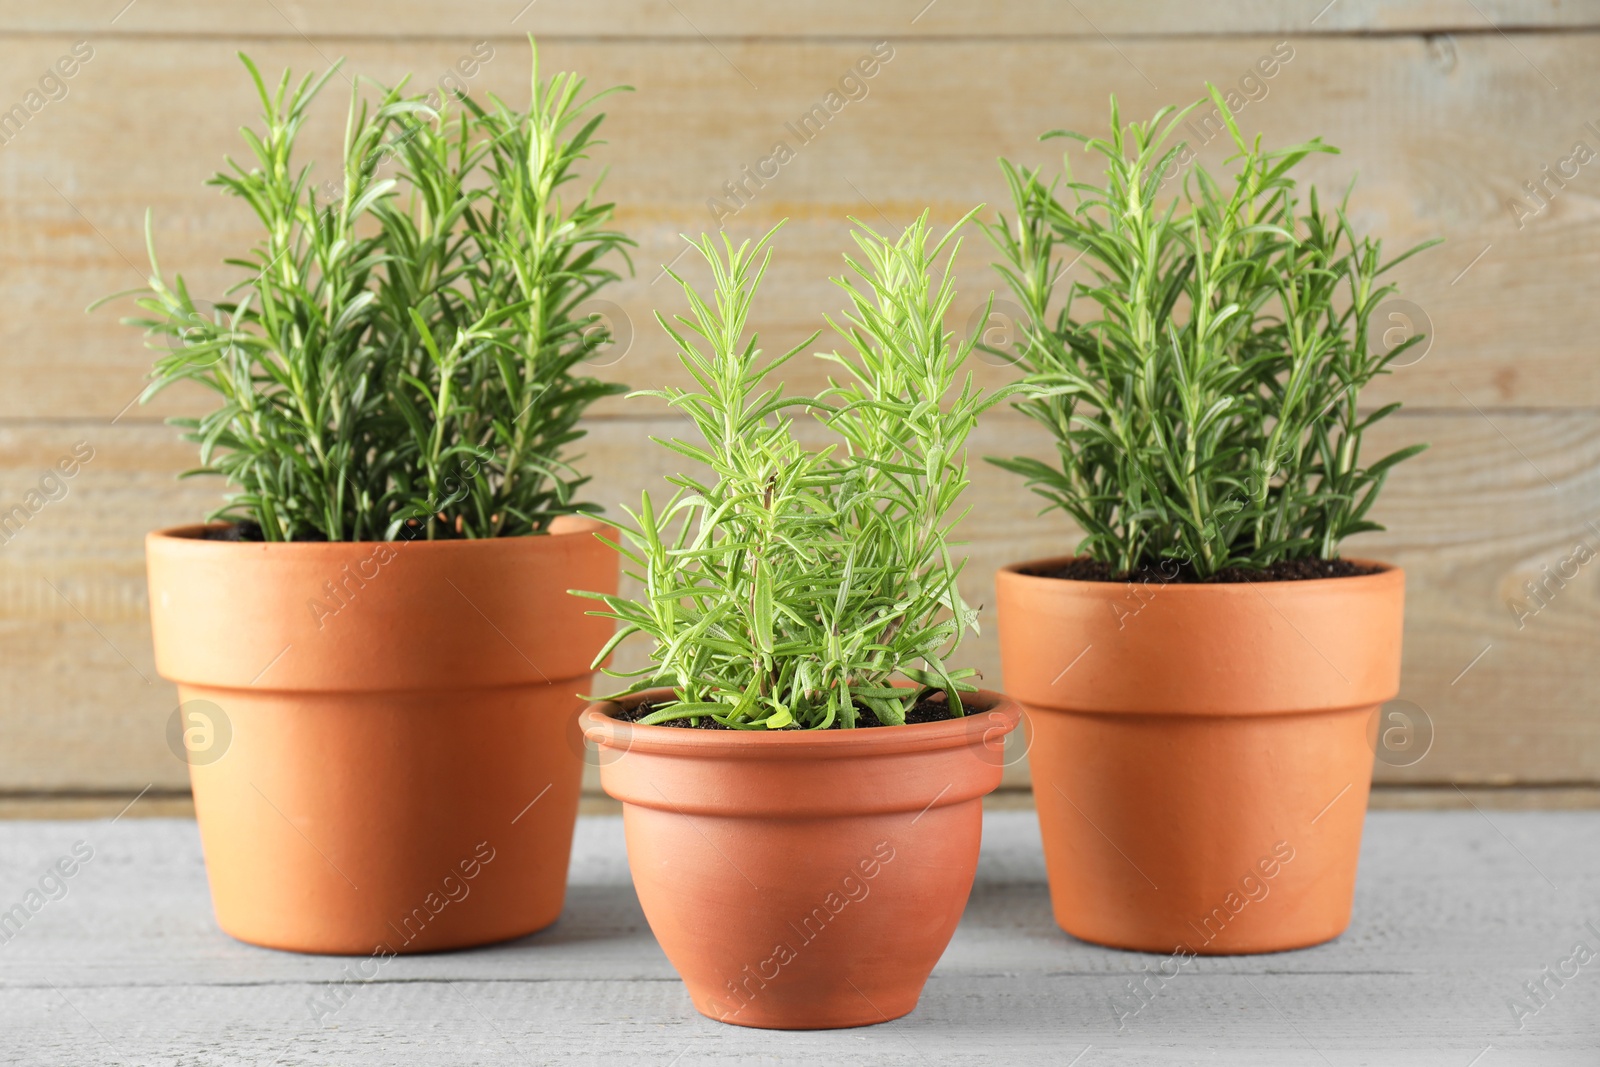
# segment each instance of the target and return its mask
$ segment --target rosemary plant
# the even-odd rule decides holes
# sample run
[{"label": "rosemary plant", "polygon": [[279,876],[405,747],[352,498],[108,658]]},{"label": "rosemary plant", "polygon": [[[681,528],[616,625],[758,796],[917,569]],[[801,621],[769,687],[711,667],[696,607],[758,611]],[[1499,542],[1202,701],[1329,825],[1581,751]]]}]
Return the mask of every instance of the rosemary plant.
[{"label": "rosemary plant", "polygon": [[[1366,517],[1392,466],[1427,447],[1415,444],[1363,466],[1362,434],[1401,405],[1362,411],[1359,391],[1422,336],[1387,349],[1370,343],[1373,312],[1396,288],[1379,280],[1396,264],[1435,242],[1424,243],[1385,263],[1379,240],[1355,234],[1342,204],[1329,212],[1313,188],[1302,206],[1292,170],[1312,153],[1338,151],[1319,140],[1271,152],[1245,139],[1216,89],[1210,95],[1236,146],[1234,179],[1221,182],[1198,165],[1184,177],[1181,196],[1163,205],[1161,189],[1183,161],[1172,132],[1188,113],[1163,108],[1150,122],[1122,124],[1113,98],[1110,140],[1057,130],[1044,137],[1069,137],[1105,160],[1104,185],[1077,182],[1065,162],[1066,201],[1034,171],[1001,161],[1018,217],[985,228],[1005,260],[997,265],[1027,316],[1015,356],[1033,390],[1015,406],[1050,430],[1058,448],[1056,465],[1025,458],[990,460],[1024,477],[1033,490],[1071,516],[1085,532],[1079,551],[1125,574],[1153,568],[1203,579],[1229,567],[1260,569],[1289,558],[1335,558],[1341,539],[1381,527]],[[1068,256],[1085,262],[1095,280],[1070,283],[1059,302],[1055,287]]]},{"label": "rosemary plant", "polygon": [[580,101],[584,80],[566,72],[542,82],[534,49],[531,104],[516,110],[491,94],[487,107],[465,97],[432,108],[400,87],[384,89],[372,105],[353,91],[345,131],[340,193],[329,199],[294,158],[295,143],[313,102],[334,71],[292,85],[287,70],[273,91],[247,56],[240,55],[261,97],[263,128],[242,131],[254,158],[249,167],[233,161],[210,181],[247,203],[262,223],[264,237],[245,257],[227,260],[247,274],[210,308],[192,297],[181,276],[165,282],[146,220],[152,276],[139,301],[145,317],[124,320],[145,329],[150,346],[162,351],[142,400],[186,380],[218,393],[221,404],[202,417],[173,419],[200,448],[200,474],[220,474],[237,490],[213,516],[253,524],[267,541],[480,538],[542,532],[554,516],[587,508],[574,494],[586,481],[564,457],[585,407],[601,396],[626,390],[576,373],[579,363],[607,338],[578,305],[619,275],[607,265],[632,242],[607,227],[613,205],[567,192],[604,116],[587,112],[599,95]]},{"label": "rosemary plant", "polygon": [[[880,724],[901,724],[914,702],[941,689],[956,716],[975,672],[945,663],[977,616],[956,591],[962,564],[949,551],[960,493],[968,483],[964,444],[979,414],[1006,394],[985,397],[961,369],[974,341],[956,340],[942,325],[954,294],[948,258],[936,282],[933,267],[948,245],[953,260],[960,223],[934,244],[925,214],[893,240],[852,219],[860,259],[848,255],[840,285],[850,305],[840,320],[826,319],[842,341],[842,351],[821,355],[844,372],[817,397],[785,397],[770,376],[818,335],[778,358],[764,358],[746,324],[750,305],[770,260],[772,233],[735,247],[725,234],[720,253],[708,236],[695,245],[714,273],[716,293],[710,302],[674,273],[687,297],[691,314],[659,318],[697,388],[645,391],[689,415],[704,442],[658,442],[710,472],[669,478],[677,492],[661,507],[645,492],[621,550],[645,591],[639,601],[591,593],[621,625],[597,665],[625,638],[641,632],[653,642],[653,662],[638,671],[608,673],[636,680],[619,698],[658,685],[676,692],[640,722],[709,718],[732,728],[849,728],[862,723],[863,708]],[[840,439],[835,445],[812,451],[795,439],[792,412],[807,412]]]}]

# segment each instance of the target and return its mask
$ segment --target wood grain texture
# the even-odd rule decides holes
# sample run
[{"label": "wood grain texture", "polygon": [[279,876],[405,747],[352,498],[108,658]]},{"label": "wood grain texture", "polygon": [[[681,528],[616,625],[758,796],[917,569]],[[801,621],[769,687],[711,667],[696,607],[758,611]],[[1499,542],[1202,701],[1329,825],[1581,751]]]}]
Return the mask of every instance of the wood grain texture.
[{"label": "wood grain texture", "polygon": [[731,5],[704,0],[482,0],[469,5],[443,6],[415,0],[351,0],[333,5],[291,0],[262,4],[239,0],[97,0],[58,6],[7,0],[0,4],[0,24],[14,32],[66,32],[112,36],[163,35],[257,37],[458,38],[468,36],[515,37],[530,31],[546,36],[597,38],[816,38],[891,35],[909,37],[1131,37],[1292,32],[1306,34],[1429,32],[1481,33],[1600,26],[1600,6],[1590,0],[1480,0],[1470,5],[1441,0],[1338,0],[1311,0],[1186,3],[1181,0],[1149,0],[1136,4],[1086,0],[1071,4],[1040,0],[998,4],[975,0],[900,0],[870,5],[831,0],[795,5]]},{"label": "wood grain texture", "polygon": [[[1433,723],[1432,749],[1411,768],[1379,767],[1379,779],[1408,782],[1591,782],[1600,780],[1600,726],[1592,707],[1593,654],[1600,593],[1593,567],[1583,569],[1536,614],[1521,621],[1507,602],[1524,597],[1523,583],[1560,564],[1580,541],[1599,549],[1600,469],[1600,414],[1569,411],[1461,416],[1448,413],[1396,416],[1370,442],[1375,454],[1409,441],[1429,441],[1432,449],[1398,469],[1375,515],[1392,530],[1350,541],[1348,553],[1390,559],[1408,570],[1408,606],[1402,694]],[[82,424],[0,428],[0,501],[21,500],[43,471],[82,439],[96,449],[61,500],[46,505],[0,552],[0,633],[4,633],[0,707],[32,711],[0,716],[0,789],[182,787],[187,771],[167,750],[163,730],[176,702],[172,688],[155,675],[149,641],[142,552],[144,531],[195,519],[216,502],[218,487],[204,480],[174,481],[169,474],[190,462],[190,452],[167,427],[127,423],[111,426]],[[1058,515],[1032,516],[1033,505],[1011,476],[980,462],[981,455],[1018,450],[1043,456],[1047,445],[1024,419],[1005,411],[981,425],[973,440],[972,510],[960,532],[971,554],[962,585],[970,602],[985,606],[981,633],[960,655],[1003,688],[993,621],[993,572],[1006,563],[1070,551],[1078,537]],[[641,418],[597,420],[586,443],[587,465],[597,474],[591,497],[608,506],[637,499],[639,488],[660,489],[673,460],[645,437],[689,432],[687,426],[640,399]],[[618,663],[638,663],[643,649],[629,645]],[[1007,774],[1012,785],[1026,781],[1020,758]]]},{"label": "wood grain texture", "polygon": [[[861,42],[732,40],[715,51],[697,40],[551,41],[545,65],[581,69],[597,85],[631,83],[638,90],[611,101],[604,159],[621,226],[639,240],[638,275],[609,296],[633,340],[604,375],[635,383],[683,380],[651,311],[683,307],[659,266],[671,261],[700,278],[678,237],[725,225],[740,238],[790,218],[755,319],[772,349],[799,343],[841,304],[828,278],[841,270],[850,213],[877,227],[903,224],[927,205],[943,221],[1005,197],[996,156],[1056,166],[1058,147],[1034,140],[1048,128],[1103,129],[1108,91],[1118,93],[1127,115],[1198,96],[1207,80],[1234,83],[1278,43],[1275,37],[1220,37],[1194,41],[909,41],[894,44],[894,56],[808,144],[788,130],[868,52]],[[1321,187],[1338,191],[1360,172],[1352,213],[1358,227],[1383,234],[1394,251],[1435,235],[1448,243],[1400,268],[1406,296],[1430,318],[1435,338],[1426,358],[1373,388],[1370,399],[1444,407],[1600,407],[1600,366],[1593,358],[1587,279],[1600,267],[1599,164],[1584,168],[1538,215],[1521,185],[1561,162],[1599,117],[1600,71],[1590,34],[1534,34],[1517,38],[1294,38],[1295,55],[1238,116],[1245,128],[1281,145],[1320,135],[1344,150],[1309,167]],[[117,319],[127,302],[83,316],[91,300],[142,283],[144,212],[151,210],[163,264],[215,298],[236,275],[220,261],[256,239],[249,211],[202,183],[240,143],[235,130],[256,113],[251,88],[227,41],[107,40],[69,84],[69,96],[42,109],[0,152],[0,284],[26,312],[0,319],[0,366],[13,386],[0,396],[0,418],[115,417],[138,392],[149,356]],[[315,70],[342,53],[349,72],[394,81],[410,70],[432,82],[466,51],[460,42],[318,44],[295,39],[250,44],[264,69]],[[0,38],[0,103],[22,98],[68,38]],[[974,233],[960,261],[956,327],[966,326],[997,284],[986,243]],[[525,46],[502,42],[472,88],[525,96]],[[305,159],[331,160],[344,119],[344,89],[336,78],[307,138]],[[782,142],[795,154],[763,188],[744,177]],[[706,206],[736,206],[725,185],[743,180],[747,205],[731,217]],[[180,395],[131,417],[194,408],[194,395]],[[820,370],[797,367],[795,388],[816,386]],[[1215,163],[1223,152],[1219,137],[1203,153]],[[1522,228],[1507,202],[1523,196]],[[1009,369],[996,366],[983,377],[1001,382]],[[758,92],[739,71],[760,72]]]},{"label": "wood grain texture", "polygon": [[1190,960],[1134,1015],[1129,987],[1164,958],[1105,949],[1066,937],[1052,922],[1035,819],[1029,812],[990,812],[974,891],[961,924],[911,1016],[853,1032],[774,1033],[720,1025],[698,1017],[646,924],[629,880],[620,819],[590,817],[578,822],[566,911],[554,928],[520,941],[481,950],[390,959],[371,980],[346,985],[341,1009],[320,1017],[314,1011],[358,960],[292,955],[230,941],[213,924],[194,823],[169,819],[0,824],[0,880],[8,906],[76,841],[96,854],[0,951],[7,1024],[0,1032],[0,1054],[29,1064],[447,1063],[856,1063],[899,1065],[1011,1063],[1148,1064],[1152,1063],[1464,1065],[1481,1055],[1483,1064],[1590,1065],[1600,1035],[1600,977],[1583,967],[1520,1029],[1506,1002],[1583,942],[1595,948],[1600,861],[1590,844],[1600,827],[1597,813],[1375,813],[1368,818],[1351,928],[1335,942],[1295,953]]},{"label": "wood grain texture", "polygon": [[[182,789],[187,776],[161,739],[174,696],[150,665],[141,542],[145,530],[195,518],[216,501],[215,485],[172,480],[194,457],[158,420],[206,402],[178,389],[149,407],[132,406],[150,356],[116,319],[126,304],[83,315],[89,301],[143,280],[143,213],[151,208],[163,264],[215,295],[233,278],[219,261],[255,239],[248,213],[204,185],[257,107],[234,50],[245,47],[268,69],[316,70],[343,54],[348,74],[436,83],[477,38],[494,41],[495,56],[470,83],[520,100],[527,90],[523,30],[540,32],[546,69],[579,68],[596,86],[626,82],[638,91],[612,100],[603,157],[622,226],[639,239],[636,277],[616,287],[614,319],[631,338],[596,373],[647,386],[683,380],[651,312],[683,307],[658,268],[715,219],[707,203],[785,140],[796,156],[723,222],[739,238],[790,218],[755,316],[769,350],[799,342],[841,303],[827,280],[848,244],[846,214],[893,227],[928,206],[941,221],[1004,197],[995,156],[1053,165],[1057,149],[1034,141],[1045,128],[1101,129],[1111,91],[1130,115],[1196,96],[1206,80],[1233,86],[1282,40],[1295,50],[1238,119],[1273,144],[1321,136],[1345,149],[1311,170],[1325,190],[1361,175],[1352,207],[1358,227],[1383,234],[1394,248],[1440,234],[1448,243],[1401,268],[1406,295],[1426,312],[1435,338],[1425,358],[1372,388],[1368,400],[1412,405],[1374,441],[1375,450],[1425,438],[1435,449],[1397,473],[1378,514],[1393,530],[1347,546],[1402,563],[1410,577],[1403,697],[1433,721],[1433,747],[1414,767],[1378,767],[1383,782],[1499,785],[1600,783],[1600,732],[1591,695],[1600,611],[1588,566],[1519,626],[1512,603],[1583,543],[1599,548],[1600,386],[1590,282],[1600,264],[1600,164],[1585,165],[1540,211],[1524,189],[1584,141],[1598,150],[1600,3],[1458,1],[1212,4],[941,0],[889,5],[724,6],[701,1],[490,0],[472,5],[123,0],[51,5],[0,2],[0,111],[25,100],[49,64],[83,38],[95,53],[0,149],[0,471],[0,512],[21,499],[78,440],[92,444],[96,458],[0,552],[0,791]],[[997,565],[1069,549],[1076,535],[1059,517],[1038,517],[1010,475],[975,466],[967,595],[986,604]],[[649,401],[614,400],[596,409],[590,451],[598,501],[634,500],[672,465],[644,436],[674,428]],[[788,130],[880,39],[894,55],[808,144]],[[985,242],[973,233],[962,254],[954,328],[966,327],[996,282]],[[1032,424],[1000,412],[981,429],[974,453],[1044,453]],[[308,133],[306,159],[332,160],[348,88],[335,79]],[[969,650],[988,680],[1001,683],[992,625]],[[816,361],[794,362],[792,389],[820,384]],[[977,364],[984,385],[1009,381],[1011,368]],[[1020,760],[1006,781],[1026,786]]]},{"label": "wood grain texture", "polygon": [[[1416,786],[1381,782],[1374,785],[1368,804],[1369,810],[1478,810],[1493,811],[1600,810],[1600,787],[1588,785],[1512,786],[1450,786],[1432,785]],[[13,792],[0,794],[0,819],[64,820],[109,819],[124,813],[127,818],[195,817],[193,802],[187,790],[149,791],[141,796],[130,792],[91,793],[77,788],[54,792]],[[1030,785],[1008,784],[983,798],[984,811],[1023,811],[1035,808]],[[585,773],[585,791],[579,803],[579,815],[619,815],[622,805],[600,791],[597,774]]]}]

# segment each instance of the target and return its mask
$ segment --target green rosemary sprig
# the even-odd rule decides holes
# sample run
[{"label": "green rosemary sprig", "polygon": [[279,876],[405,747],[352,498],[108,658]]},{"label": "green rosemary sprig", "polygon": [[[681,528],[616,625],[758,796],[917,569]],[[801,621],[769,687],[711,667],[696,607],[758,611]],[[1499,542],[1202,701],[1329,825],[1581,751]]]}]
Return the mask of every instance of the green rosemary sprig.
[{"label": "green rosemary sprig", "polygon": [[263,128],[242,131],[253,157],[247,166],[231,160],[212,182],[251,206],[265,233],[254,250],[230,262],[248,273],[212,307],[193,299],[180,275],[166,282],[147,223],[152,275],[135,320],[161,355],[142,399],[187,380],[218,393],[220,405],[200,418],[173,419],[201,449],[200,473],[222,475],[236,490],[212,517],[256,523],[267,540],[354,540],[493,537],[541,532],[554,516],[592,508],[574,495],[586,481],[566,455],[589,403],[626,388],[581,375],[580,363],[608,338],[579,305],[618,276],[608,263],[633,243],[608,227],[613,205],[567,192],[604,116],[589,109],[614,89],[583,100],[583,79],[565,72],[542,82],[534,48],[530,105],[517,110],[492,95],[486,106],[465,97],[432,107],[400,86],[381,90],[374,106],[353,91],[347,119],[339,193],[327,199],[292,153],[309,108],[334,72],[293,85],[287,71],[272,91],[250,59],[240,55],[261,97]]},{"label": "green rosemary sprig", "polygon": [[[1233,181],[1223,183],[1198,166],[1185,176],[1178,201],[1162,203],[1162,185],[1182,162],[1172,135],[1187,113],[1164,108],[1151,121],[1122,124],[1113,98],[1110,140],[1059,131],[1105,161],[1103,184],[1075,181],[1067,161],[1062,180],[1046,185],[1037,172],[1002,161],[1017,217],[985,228],[1005,261],[997,265],[1026,314],[1022,340],[1013,354],[1033,390],[1015,406],[1050,430],[1058,448],[1055,465],[1027,458],[993,459],[1075,520],[1085,533],[1079,550],[1124,572],[1175,564],[1201,578],[1228,567],[1264,568],[1284,558],[1334,558],[1343,538],[1380,527],[1366,517],[1393,466],[1427,447],[1416,444],[1364,465],[1362,434],[1400,404],[1365,412],[1358,407],[1360,390],[1423,336],[1389,347],[1369,343],[1373,311],[1396,290],[1381,276],[1432,241],[1384,263],[1379,240],[1355,234],[1343,204],[1329,212],[1312,189],[1302,206],[1292,169],[1313,153],[1337,151],[1318,140],[1270,152],[1244,138],[1214,87],[1210,95],[1237,146]],[[1059,301],[1055,287],[1068,256],[1083,261],[1094,280],[1071,282]]]},{"label": "green rosemary sprig", "polygon": [[[674,475],[675,495],[661,507],[645,492],[620,548],[645,590],[640,600],[591,593],[621,625],[611,646],[640,632],[652,641],[652,663],[636,672],[607,672],[635,680],[622,696],[655,686],[672,686],[676,698],[653,709],[643,723],[707,716],[734,728],[854,727],[863,708],[883,723],[899,724],[918,697],[942,689],[957,714],[975,672],[947,664],[964,631],[976,628],[976,615],[956,590],[962,563],[950,553],[960,494],[968,482],[964,444],[979,414],[1009,393],[985,396],[962,369],[974,340],[956,340],[942,325],[953,296],[948,259],[937,281],[933,266],[947,248],[954,257],[958,225],[934,243],[925,214],[893,240],[852,219],[858,252],[838,279],[849,307],[831,326],[843,345],[824,356],[844,372],[816,397],[785,397],[770,375],[817,337],[776,358],[764,359],[746,318],[770,258],[772,233],[735,247],[725,235],[720,252],[708,236],[695,245],[712,270],[716,291],[709,302],[679,276],[691,313],[661,320],[696,388],[647,391],[685,413],[700,431],[700,444],[676,439],[658,442],[710,473]],[[831,447],[807,450],[792,435],[794,411],[809,412],[840,439]]]}]

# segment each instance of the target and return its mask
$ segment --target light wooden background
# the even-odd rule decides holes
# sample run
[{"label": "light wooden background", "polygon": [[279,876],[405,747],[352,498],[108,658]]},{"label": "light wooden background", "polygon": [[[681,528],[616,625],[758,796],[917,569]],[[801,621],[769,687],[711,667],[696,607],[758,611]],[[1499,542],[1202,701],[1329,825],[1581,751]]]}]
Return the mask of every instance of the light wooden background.
[{"label": "light wooden background", "polygon": [[[604,154],[621,225],[639,240],[638,275],[612,295],[633,326],[629,350],[603,373],[640,386],[679,378],[650,309],[680,306],[658,267],[713,221],[705,201],[784,139],[797,155],[727,226],[738,237],[789,217],[757,316],[769,348],[797,342],[840,303],[826,280],[846,245],[846,214],[897,227],[927,205],[943,220],[1005,197],[995,157],[1048,163],[1059,149],[1034,141],[1047,128],[1103,129],[1112,91],[1130,116],[1196,97],[1207,80],[1231,86],[1283,40],[1295,51],[1238,120],[1274,144],[1322,135],[1345,152],[1316,162],[1314,179],[1334,191],[1359,172],[1354,219],[1398,247],[1437,234],[1448,242],[1404,268],[1405,295],[1425,310],[1436,336],[1427,357],[1371,390],[1370,402],[1406,401],[1372,445],[1428,440],[1433,450],[1400,468],[1376,514],[1391,530],[1350,543],[1347,551],[1403,564],[1410,585],[1402,696],[1432,719],[1433,747],[1415,767],[1378,769],[1389,803],[1462,803],[1462,792],[1504,804],[1593,803],[1600,778],[1600,723],[1595,714],[1600,578],[1588,566],[1520,630],[1506,601],[1581,543],[1600,545],[1599,365],[1593,276],[1600,265],[1600,160],[1588,165],[1521,227],[1507,203],[1583,143],[1600,152],[1600,3],[1479,0],[1193,3],[1090,0],[996,4],[967,0],[731,5],[704,0],[482,0],[469,4],[207,0],[95,0],[61,5],[0,1],[0,110],[25,101],[49,65],[83,39],[94,57],[0,149],[0,511],[11,506],[80,440],[95,450],[85,469],[0,552],[0,811],[120,804],[144,787],[180,806],[187,774],[163,742],[175,691],[155,675],[148,636],[141,539],[148,529],[193,520],[217,498],[216,484],[173,479],[194,457],[161,419],[196,406],[195,394],[132,409],[148,356],[114,309],[85,316],[90,300],[143,281],[142,218],[150,207],[164,264],[214,295],[231,276],[219,260],[256,239],[247,210],[204,185],[256,108],[235,51],[244,48],[267,70],[317,71],[344,55],[348,74],[433,81],[481,39],[496,52],[470,85],[522,100],[527,86],[526,30],[540,33],[546,69],[578,68],[597,86],[626,81],[638,90],[611,103]],[[992,606],[992,571],[1003,562],[1069,550],[1073,531],[1035,508],[1012,477],[975,463],[968,596]],[[591,418],[589,460],[600,501],[632,500],[670,466],[645,436],[677,429],[657,403],[612,401]],[[801,147],[786,130],[880,40],[894,55],[814,141]],[[1033,425],[1003,411],[977,433],[975,455],[1046,450]],[[962,321],[997,283],[983,239],[973,234],[960,264]],[[334,80],[307,147],[332,160],[349,86]],[[992,626],[969,654],[1001,686]],[[815,385],[819,371],[793,363],[795,388]],[[1004,368],[982,367],[986,383],[1006,381]]]}]

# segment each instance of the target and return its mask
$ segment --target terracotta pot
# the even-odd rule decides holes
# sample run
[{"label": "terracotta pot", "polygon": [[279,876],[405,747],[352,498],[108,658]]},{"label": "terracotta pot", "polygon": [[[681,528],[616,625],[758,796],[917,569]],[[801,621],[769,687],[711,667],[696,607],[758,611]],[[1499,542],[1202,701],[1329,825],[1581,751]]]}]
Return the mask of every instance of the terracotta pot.
[{"label": "terracotta pot", "polygon": [[1086,582],[1033,576],[1067,561],[1057,558],[1008,567],[998,574],[999,624],[1006,689],[1025,705],[1032,738],[1029,758],[1056,920],[1069,933],[1087,941],[1150,952],[1257,953],[1307,946],[1337,937],[1348,926],[1374,752],[1370,740],[1379,707],[1399,692],[1404,584],[1402,570],[1338,579],[1219,585],[1177,585]]},{"label": "terracotta pot", "polygon": [[1019,721],[1019,709],[1004,696],[977,693],[965,719],[909,726],[829,731],[743,732],[632,725],[611,717],[617,704],[596,704],[582,715],[586,735],[601,746],[601,779],[606,792],[622,801],[629,866],[646,919],[701,1014],[726,1023],[776,1029],[826,1029],[880,1023],[909,1013],[959,922],[974,880],[982,828],[981,798],[1001,783],[1004,737]]},{"label": "terracotta pot", "polygon": [[250,943],[305,952],[352,954],[430,951],[516,938],[551,924],[561,912],[583,761],[576,719],[591,679],[590,661],[613,629],[566,589],[615,590],[619,570],[614,552],[594,537],[601,523],[569,518],[547,536],[428,543],[234,543],[201,539],[201,526],[150,534],[146,550],[157,668],[177,684],[182,703],[168,732],[176,752],[186,753],[216,918],[225,932]]}]

